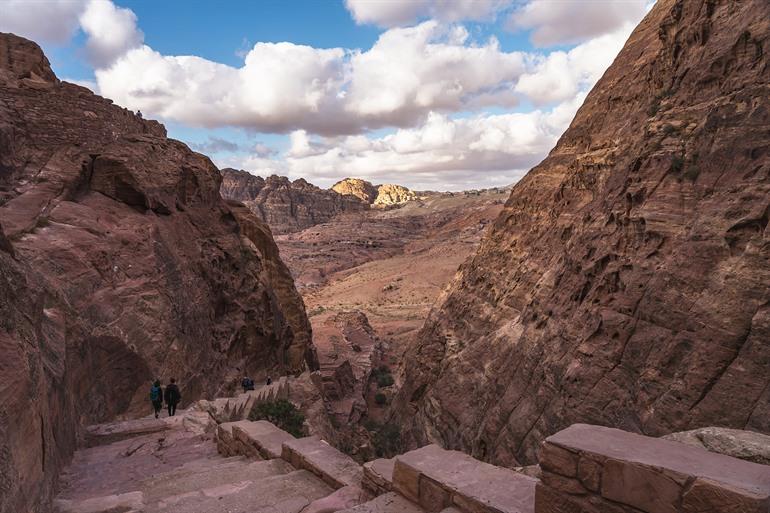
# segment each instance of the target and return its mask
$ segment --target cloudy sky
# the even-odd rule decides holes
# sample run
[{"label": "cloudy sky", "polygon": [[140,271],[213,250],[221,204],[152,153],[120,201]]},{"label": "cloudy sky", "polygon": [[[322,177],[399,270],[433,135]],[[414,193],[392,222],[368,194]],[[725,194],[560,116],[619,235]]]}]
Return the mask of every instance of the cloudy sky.
[{"label": "cloudy sky", "polygon": [[361,177],[377,183],[395,182],[419,189],[452,190],[511,184],[542,159],[568,125],[585,96],[617,54],[631,31],[651,7],[651,0],[279,0],[211,2],[127,0],[1,0],[0,30],[25,36],[42,44],[59,78],[83,84],[119,104],[165,122],[171,136],[210,156],[220,167],[233,166],[261,175],[282,174],[327,186],[346,176]]}]

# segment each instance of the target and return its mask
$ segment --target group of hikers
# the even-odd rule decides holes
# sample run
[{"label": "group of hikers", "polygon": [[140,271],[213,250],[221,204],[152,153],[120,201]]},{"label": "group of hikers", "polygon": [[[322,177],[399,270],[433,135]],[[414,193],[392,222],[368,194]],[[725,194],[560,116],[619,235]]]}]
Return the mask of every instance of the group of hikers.
[{"label": "group of hikers", "polygon": [[[150,398],[154,411],[155,418],[159,418],[159,414],[162,409],[164,400],[167,406],[169,416],[175,416],[176,408],[181,399],[181,393],[176,383],[175,378],[171,378],[169,383],[164,390],[161,385],[160,380],[155,380],[150,389]],[[245,375],[240,384],[245,392],[255,389],[254,381]],[[266,381],[266,385],[271,385],[272,381],[271,377],[267,377]]]},{"label": "group of hikers", "polygon": [[175,378],[171,378],[170,383],[166,386],[165,391],[162,389],[160,380],[155,380],[150,389],[150,399],[154,409],[155,418],[159,418],[159,414],[163,406],[164,399],[166,402],[169,416],[175,416],[176,408],[181,399],[181,393],[176,383]]},{"label": "group of hikers", "polygon": [[[242,387],[244,392],[251,391],[255,390],[255,385],[253,379],[247,376],[244,376],[241,382]],[[271,385],[272,381],[271,377],[267,376],[266,383],[267,386]]]}]

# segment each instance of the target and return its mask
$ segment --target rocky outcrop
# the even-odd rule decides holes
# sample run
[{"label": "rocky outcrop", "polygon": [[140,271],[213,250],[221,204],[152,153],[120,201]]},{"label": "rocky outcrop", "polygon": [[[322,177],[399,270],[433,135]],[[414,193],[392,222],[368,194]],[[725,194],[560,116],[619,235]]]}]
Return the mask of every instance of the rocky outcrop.
[{"label": "rocky outcrop", "polygon": [[376,200],[378,192],[376,187],[369,182],[358,178],[346,178],[332,185],[332,190],[342,195],[349,196],[353,196],[368,204],[372,204]]},{"label": "rocky outcrop", "polygon": [[770,433],[770,231],[770,4],[764,1],[660,0],[630,37],[623,50],[587,98],[572,123],[548,157],[515,186],[503,210],[475,256],[464,265],[422,329],[418,343],[406,354],[405,383],[394,406],[412,442],[437,441],[449,448],[462,448],[487,460],[509,464],[534,462],[539,442],[574,422],[598,423],[654,436],[713,424]]},{"label": "rocky outcrop", "polygon": [[244,371],[254,375],[295,373],[316,365],[305,309],[266,226],[242,207],[229,205],[219,195],[221,176],[209,159],[168,138],[161,123],[144,120],[81,87],[57,80],[37,44],[8,34],[0,34],[0,353],[0,509],[2,513],[45,510],[58,471],[73,452],[80,425],[146,409],[146,384],[154,377],[179,379],[185,401],[222,392]]},{"label": "rocky outcrop", "polygon": [[373,185],[372,183],[358,178],[345,178],[332,186],[332,190],[342,195],[357,197],[362,201],[371,205],[380,206],[388,206],[399,205],[417,199],[417,195],[414,192],[403,186],[394,184]]},{"label": "rocky outcrop", "polygon": [[377,187],[377,196],[372,204],[377,205],[381,205],[386,206],[397,205],[418,199],[415,193],[407,188],[400,185],[392,184],[384,184]]},{"label": "rocky outcrop", "polygon": [[688,431],[669,434],[662,438],[675,441],[717,453],[765,465],[770,465],[770,436],[750,431],[716,427],[711,426]]},{"label": "rocky outcrop", "polygon": [[321,189],[302,179],[291,181],[286,177],[273,175],[265,179],[240,170],[225,168],[222,172],[221,194],[225,198],[241,202],[270,226],[272,231],[277,234],[291,233],[328,221],[342,212],[360,212],[368,209],[368,205],[354,197],[341,195],[333,191]]}]

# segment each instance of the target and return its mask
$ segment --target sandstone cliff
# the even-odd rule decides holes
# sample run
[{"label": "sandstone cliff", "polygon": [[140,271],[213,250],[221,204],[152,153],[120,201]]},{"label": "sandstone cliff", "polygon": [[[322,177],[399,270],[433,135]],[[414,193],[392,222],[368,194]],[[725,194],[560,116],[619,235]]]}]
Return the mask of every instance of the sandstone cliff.
[{"label": "sandstone cliff", "polygon": [[222,170],[223,179],[221,193],[223,197],[242,202],[261,219],[268,223],[274,233],[278,234],[291,233],[328,221],[339,213],[348,212],[359,212],[368,209],[368,205],[352,196],[344,196],[336,192],[319,188],[302,179],[291,181],[286,177],[273,175],[265,179],[240,170],[226,168]]},{"label": "sandstone cliff", "polygon": [[265,225],[242,207],[225,204],[219,194],[221,176],[209,159],[166,137],[163,125],[142,119],[79,86],[58,81],[37,44],[9,34],[0,35],[0,359],[0,513],[44,510],[59,470],[73,450],[81,424],[103,421],[123,412],[146,412],[147,384],[154,377],[179,379],[185,401],[222,392],[238,374],[287,373],[317,367],[303,303]]},{"label": "sandstone cliff", "polygon": [[367,181],[356,178],[345,178],[332,186],[332,190],[344,196],[353,196],[366,203],[377,206],[388,206],[399,205],[417,199],[417,195],[414,192],[403,186],[395,184],[374,185]]},{"label": "sandstone cliff", "polygon": [[589,96],[551,154],[517,185],[476,255],[460,268],[455,281],[423,327],[418,344],[408,354],[396,412],[410,427],[407,434],[411,442],[433,440],[499,463],[527,463],[535,460],[539,441],[574,422],[599,423],[655,436],[711,424],[770,432],[770,152],[770,5],[767,1],[659,0]]}]

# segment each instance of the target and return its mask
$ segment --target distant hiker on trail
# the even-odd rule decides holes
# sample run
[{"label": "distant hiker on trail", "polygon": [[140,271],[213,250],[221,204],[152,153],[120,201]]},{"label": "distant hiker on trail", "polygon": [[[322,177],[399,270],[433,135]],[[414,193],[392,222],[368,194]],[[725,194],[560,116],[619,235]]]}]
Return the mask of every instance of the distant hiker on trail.
[{"label": "distant hiker on trail", "polygon": [[250,378],[245,376],[242,380],[241,384],[244,392],[251,391],[255,390],[255,385],[253,380]]},{"label": "distant hiker on trail", "polygon": [[141,110],[138,110],[136,114],[138,118],[142,119],[143,117]]},{"label": "distant hiker on trail", "polygon": [[170,384],[166,387],[164,397],[167,404],[169,416],[174,416],[176,409],[177,405],[181,399],[181,394],[175,382],[175,378],[170,378]]},{"label": "distant hiker on trail", "polygon": [[155,419],[159,418],[159,413],[162,408],[163,404],[163,391],[159,380],[155,380],[150,390],[150,397],[154,410]]},{"label": "distant hiker on trail", "polygon": [[268,386],[271,385],[272,381],[271,377],[268,376],[266,381],[266,385]]}]

